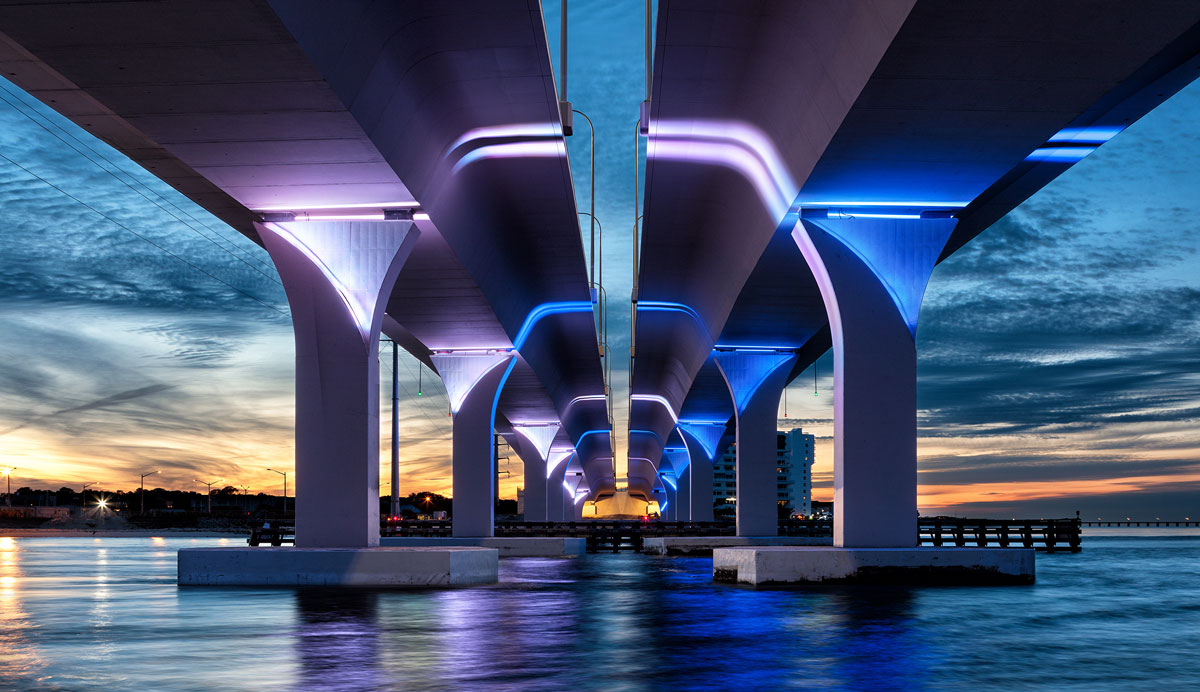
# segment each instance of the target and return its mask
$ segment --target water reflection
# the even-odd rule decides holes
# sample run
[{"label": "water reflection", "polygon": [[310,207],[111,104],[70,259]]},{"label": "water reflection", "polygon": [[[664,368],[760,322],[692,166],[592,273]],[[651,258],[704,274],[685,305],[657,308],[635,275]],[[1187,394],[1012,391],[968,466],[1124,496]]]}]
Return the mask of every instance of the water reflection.
[{"label": "water reflection", "polygon": [[380,669],[379,627],[377,619],[377,593],[357,590],[333,591],[328,590],[300,589],[295,592],[295,604],[299,616],[293,634],[299,666],[298,688],[309,690],[374,690],[383,687],[385,681]]},{"label": "water reflection", "polygon": [[823,642],[815,637],[811,643],[822,649],[831,681],[849,689],[920,689],[927,686],[925,658],[933,648],[920,640],[915,629],[914,615],[915,595],[911,589],[841,589],[832,591],[825,599],[823,610],[828,613],[829,634],[833,635]]},{"label": "water reflection", "polygon": [[31,620],[23,607],[21,590],[23,577],[20,564],[20,547],[15,539],[8,537],[0,537],[0,682],[7,680],[17,680],[33,676],[46,665],[31,636],[36,625]]},{"label": "water reflection", "polygon": [[1200,644],[1186,634],[1200,630],[1200,539],[1184,537],[1127,540],[1092,538],[1082,554],[1038,556],[1039,583],[1020,588],[853,589],[754,589],[711,583],[711,561],[701,558],[655,558],[639,555],[594,555],[572,560],[518,559],[501,561],[499,585],[475,588],[376,592],[269,589],[178,588],[172,552],[191,539],[0,539],[0,690],[95,692],[117,690],[400,690],[527,691],[756,690],[1000,689],[1047,690],[1200,689]]}]

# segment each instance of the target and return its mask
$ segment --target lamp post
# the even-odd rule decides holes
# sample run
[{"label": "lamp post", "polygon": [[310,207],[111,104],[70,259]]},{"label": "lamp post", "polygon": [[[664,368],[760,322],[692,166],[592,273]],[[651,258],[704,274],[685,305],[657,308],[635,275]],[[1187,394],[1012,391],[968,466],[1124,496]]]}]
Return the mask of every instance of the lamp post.
[{"label": "lamp post", "polygon": [[11,473],[17,469],[14,467],[6,467],[0,470],[6,477],[7,481],[6,502],[6,507],[11,507]]},{"label": "lamp post", "polygon": [[287,476],[289,472],[285,471],[281,471],[270,468],[266,470],[272,471],[283,476],[283,513],[286,517],[287,509]]},{"label": "lamp post", "polygon": [[218,479],[211,482],[207,482],[194,479],[194,481],[203,484],[207,486],[208,506],[207,513],[211,515],[212,511],[212,486],[224,480],[222,479]]},{"label": "lamp post", "polygon": [[144,480],[147,476],[159,473],[159,470],[153,471],[141,474],[140,479],[140,497],[141,503],[140,514],[144,515],[145,511],[145,501]]},{"label": "lamp post", "polygon": [[86,491],[88,487],[98,484],[98,482],[92,482],[88,483],[83,483],[81,491],[81,500],[80,504],[81,510],[81,515],[86,509]]}]

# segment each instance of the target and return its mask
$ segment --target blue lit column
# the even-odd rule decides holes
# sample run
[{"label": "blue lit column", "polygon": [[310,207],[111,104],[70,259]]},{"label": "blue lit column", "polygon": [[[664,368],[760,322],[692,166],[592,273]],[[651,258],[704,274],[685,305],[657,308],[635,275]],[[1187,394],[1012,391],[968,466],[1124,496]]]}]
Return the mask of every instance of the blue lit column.
[{"label": "blue lit column", "polygon": [[419,233],[410,221],[282,221],[255,225],[281,276],[291,309],[296,348],[296,532],[298,547],[371,547],[379,545],[379,393],[377,352],[379,332],[387,299]]},{"label": "blue lit column", "polygon": [[491,537],[494,532],[495,460],[493,432],[496,408],[502,387],[515,362],[511,351],[487,352],[449,352],[432,354],[431,359],[446,387],[450,398],[453,421],[453,449],[452,456],[453,510],[452,535],[456,537]]},{"label": "blue lit column", "polygon": [[679,425],[689,457],[689,465],[688,469],[690,498],[691,520],[696,521],[710,522],[714,520],[713,505],[713,466],[715,459],[724,449],[720,444],[725,434],[726,424],[709,421],[681,421]]},{"label": "blue lit column", "polygon": [[660,471],[658,475],[658,482],[654,488],[654,494],[660,505],[660,518],[665,521],[676,521],[677,513],[676,495],[677,483],[670,472]]},{"label": "blue lit column", "polygon": [[664,449],[664,458],[665,464],[670,470],[662,476],[664,484],[667,489],[670,504],[669,511],[672,521],[690,521],[690,499],[687,485],[690,478],[690,462],[686,447],[676,445]]},{"label": "blue lit column", "polygon": [[805,217],[794,227],[793,236],[818,282],[829,318],[834,352],[834,459],[835,545],[849,547],[911,547],[917,544],[916,389],[915,333],[921,300],[934,266],[957,221],[949,218],[873,218],[869,215],[823,218],[806,210]]},{"label": "blue lit column", "polygon": [[730,390],[736,409],[736,512],[738,536],[773,536],[778,534],[777,485],[777,449],[778,403],[789,372],[796,359],[795,353],[763,349],[738,349],[717,352],[714,357]]}]

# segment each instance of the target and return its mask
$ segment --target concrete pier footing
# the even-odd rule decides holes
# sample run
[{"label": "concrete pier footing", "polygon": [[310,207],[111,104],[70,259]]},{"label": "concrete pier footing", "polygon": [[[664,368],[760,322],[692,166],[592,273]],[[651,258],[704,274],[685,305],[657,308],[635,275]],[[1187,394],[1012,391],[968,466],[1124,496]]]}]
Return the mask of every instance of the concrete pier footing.
[{"label": "concrete pier footing", "polygon": [[498,550],[478,547],[452,547],[294,548],[240,547],[236,548],[187,548],[178,551],[178,584],[183,585],[237,586],[324,586],[384,588],[458,586],[495,583],[498,578]]},{"label": "concrete pier footing", "polygon": [[758,585],[781,584],[879,584],[902,585],[999,585],[1032,584],[1035,578],[1034,551],[1030,549],[990,548],[866,548],[765,546],[714,549],[713,581]]},{"label": "concrete pier footing", "polygon": [[584,555],[586,551],[586,539],[567,537],[385,537],[381,539],[381,546],[394,547],[479,547],[498,550],[499,557],[574,557]]},{"label": "concrete pier footing", "polygon": [[654,555],[681,556],[711,556],[716,548],[774,546],[832,546],[832,537],[790,537],[770,536],[754,537],[732,536],[696,536],[694,537],[645,537],[643,552]]}]

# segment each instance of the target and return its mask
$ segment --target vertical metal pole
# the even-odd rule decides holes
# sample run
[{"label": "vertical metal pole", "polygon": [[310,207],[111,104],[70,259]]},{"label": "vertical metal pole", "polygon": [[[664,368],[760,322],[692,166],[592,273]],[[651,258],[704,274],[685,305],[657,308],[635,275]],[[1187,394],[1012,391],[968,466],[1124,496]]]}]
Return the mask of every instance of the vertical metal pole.
[{"label": "vertical metal pole", "polygon": [[563,101],[568,101],[567,81],[567,61],[568,57],[567,42],[567,0],[561,0],[560,5],[560,54],[561,94],[560,99]]},{"label": "vertical metal pole", "polygon": [[594,127],[589,118],[585,115],[590,131],[590,164],[589,181],[590,189],[589,194],[590,216],[590,251],[589,258],[590,262],[589,279],[594,285],[598,283],[596,272],[596,228],[595,205],[595,136]]},{"label": "vertical metal pole", "polygon": [[[140,495],[141,501],[141,505],[140,514],[144,515],[145,509],[144,476],[142,476],[141,480]],[[188,504],[190,505],[190,501]]]},{"label": "vertical metal pole", "polygon": [[398,348],[396,342],[392,340],[392,416],[391,439],[391,493],[390,512],[393,517],[399,515],[399,453],[398,440],[399,424],[398,401]]},{"label": "vertical metal pole", "polygon": [[652,67],[651,44],[652,44],[651,29],[652,25],[651,10],[652,0],[646,0],[645,7],[645,100],[649,101],[651,97]]}]

